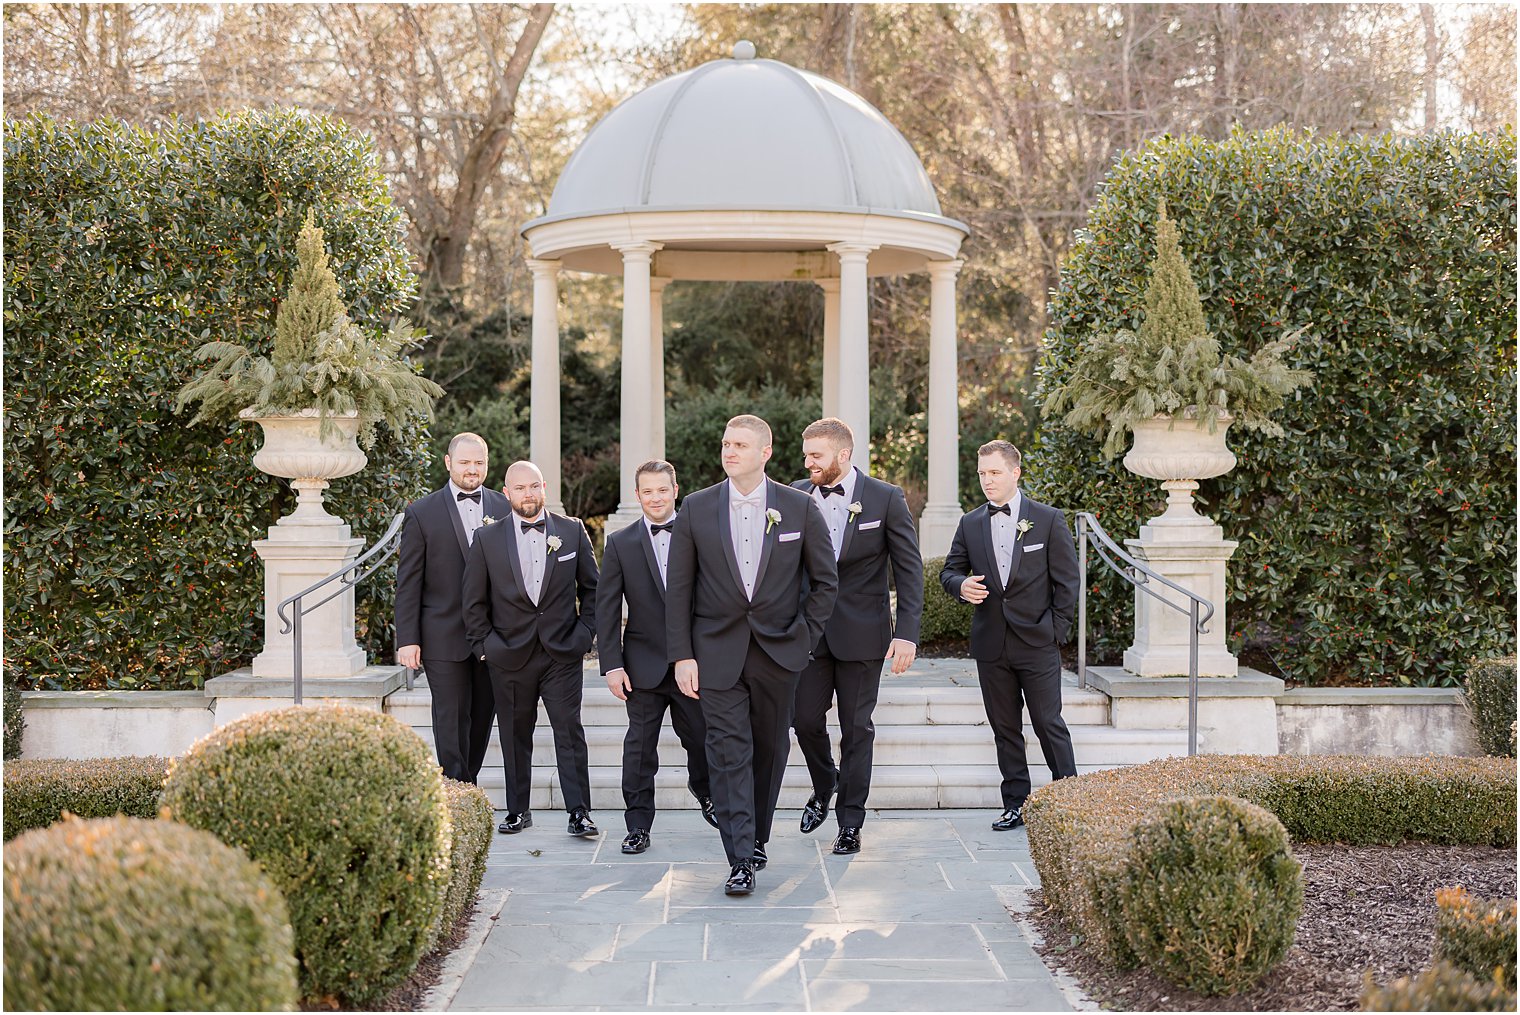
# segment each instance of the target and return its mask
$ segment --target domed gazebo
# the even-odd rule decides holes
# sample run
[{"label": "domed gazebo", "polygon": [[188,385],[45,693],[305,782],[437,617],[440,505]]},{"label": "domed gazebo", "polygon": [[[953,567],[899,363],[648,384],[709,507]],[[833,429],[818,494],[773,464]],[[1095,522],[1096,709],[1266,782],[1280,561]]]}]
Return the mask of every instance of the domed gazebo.
[{"label": "domed gazebo", "polygon": [[[928,498],[920,524],[925,555],[945,553],[961,512],[957,492],[956,257],[967,228],[944,216],[923,166],[902,134],[864,99],[836,83],[777,61],[756,59],[754,45],[740,41],[729,59],[716,60],[659,82],[621,103],[593,128],[561,173],[545,216],[524,225],[534,280],[530,453],[543,469],[552,500],[559,500],[560,425],[557,302],[561,270],[623,275],[620,505],[608,522],[609,533],[639,518],[632,471],[641,461],[664,456],[665,426],[662,291],[672,280],[809,281],[825,291],[822,411],[848,421],[858,437],[857,464],[868,470],[869,410],[868,277],[927,271],[931,277]],[[800,454],[800,434],[776,434],[777,454]]]}]

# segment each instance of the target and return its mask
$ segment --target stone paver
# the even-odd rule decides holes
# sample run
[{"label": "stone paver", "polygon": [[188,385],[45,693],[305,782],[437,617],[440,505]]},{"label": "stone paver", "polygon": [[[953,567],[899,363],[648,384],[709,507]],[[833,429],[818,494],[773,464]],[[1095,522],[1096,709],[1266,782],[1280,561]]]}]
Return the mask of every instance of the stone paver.
[{"label": "stone paver", "polygon": [[1037,956],[1024,929],[1009,912],[1038,881],[1024,832],[993,833],[990,811],[873,811],[863,831],[864,852],[850,858],[831,855],[833,819],[811,837],[798,832],[796,811],[778,812],[768,868],[757,875],[758,890],[748,898],[728,898],[721,890],[727,873],[718,836],[693,810],[660,812],[649,852],[628,858],[621,854],[622,812],[604,809],[594,814],[604,833],[592,842],[566,836],[561,814],[540,811],[535,827],[519,835],[494,837],[480,903],[468,939],[452,956],[426,1006],[432,1010],[707,1011],[1067,1011],[1092,1005],[1053,976]]}]

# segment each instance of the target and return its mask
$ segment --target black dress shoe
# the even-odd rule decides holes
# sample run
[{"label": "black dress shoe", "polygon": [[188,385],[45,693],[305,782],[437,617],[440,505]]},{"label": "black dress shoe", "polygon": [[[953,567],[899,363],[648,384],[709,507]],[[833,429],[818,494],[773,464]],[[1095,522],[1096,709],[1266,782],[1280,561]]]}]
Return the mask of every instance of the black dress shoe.
[{"label": "black dress shoe", "polygon": [[858,853],[861,849],[860,834],[860,828],[853,826],[845,826],[840,828],[832,848],[832,853],[841,855]]},{"label": "black dress shoe", "polygon": [[714,828],[719,828],[718,821],[716,817],[714,802],[710,796],[698,796],[697,799],[703,817],[706,822]]},{"label": "black dress shoe", "polygon": [[579,808],[569,814],[568,827],[568,834],[581,837],[594,837],[599,835],[599,830],[590,819],[587,810]]},{"label": "black dress shoe", "polygon": [[811,795],[804,808],[800,823],[800,830],[804,833],[811,833],[823,824],[828,814],[828,802],[831,794],[825,794],[821,799],[816,792]]},{"label": "black dress shoe", "polygon": [[764,843],[757,842],[755,846],[751,862],[754,871],[765,869],[768,864],[768,858]]},{"label": "black dress shoe", "polygon": [[755,890],[755,874],[753,866],[748,861],[741,861],[732,867],[731,873],[724,886],[725,894],[732,896],[749,895]]},{"label": "black dress shoe", "polygon": [[516,814],[509,813],[498,826],[498,832],[504,834],[515,834],[532,826],[531,812],[524,811]]},{"label": "black dress shoe", "polygon": [[992,823],[992,830],[1003,831],[1011,830],[1024,825],[1021,808],[1016,806],[1003,812],[997,820]]},{"label": "black dress shoe", "polygon": [[649,848],[651,841],[649,831],[642,829],[632,829],[622,842],[621,851],[625,854],[641,854]]}]

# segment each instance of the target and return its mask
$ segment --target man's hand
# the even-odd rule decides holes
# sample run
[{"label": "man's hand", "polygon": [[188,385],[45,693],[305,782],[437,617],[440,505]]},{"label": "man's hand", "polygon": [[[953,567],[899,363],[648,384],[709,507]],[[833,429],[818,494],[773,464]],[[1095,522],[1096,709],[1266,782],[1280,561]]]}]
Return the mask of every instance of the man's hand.
[{"label": "man's hand", "polygon": [[971,575],[961,584],[959,596],[965,601],[972,604],[979,604],[985,600],[990,593],[983,582],[984,575]]},{"label": "man's hand", "polygon": [[698,665],[695,659],[678,660],[675,665],[675,677],[678,687],[683,694],[694,699],[699,699]]},{"label": "man's hand", "polygon": [[398,665],[412,669],[417,669],[421,668],[420,645],[408,645],[398,647],[396,651],[396,661]]},{"label": "man's hand", "polygon": [[916,657],[916,645],[912,642],[901,639],[893,638],[888,649],[886,658],[892,660],[891,675],[902,675],[912,664]]},{"label": "man's hand", "polygon": [[609,671],[605,676],[608,687],[612,694],[620,700],[626,701],[628,692],[632,690],[631,682],[625,669],[620,667]]}]

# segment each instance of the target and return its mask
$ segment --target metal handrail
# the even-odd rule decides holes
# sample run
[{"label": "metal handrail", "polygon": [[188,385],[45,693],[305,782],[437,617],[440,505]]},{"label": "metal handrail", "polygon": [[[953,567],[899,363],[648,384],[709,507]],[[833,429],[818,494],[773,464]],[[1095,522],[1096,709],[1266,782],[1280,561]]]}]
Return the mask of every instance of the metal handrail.
[{"label": "metal handrail", "polygon": [[[1089,529],[1096,537],[1095,550],[1106,565],[1132,585],[1168,606],[1190,616],[1189,672],[1188,756],[1197,754],[1199,635],[1208,631],[1206,625],[1216,611],[1212,603],[1176,582],[1146,567],[1118,546],[1106,532],[1091,512],[1079,512],[1077,518],[1079,578],[1078,631],[1078,686],[1086,689],[1087,550]],[[1153,580],[1187,597],[1189,605],[1185,608],[1147,585]],[[1116,563],[1111,554],[1123,561],[1125,566]]]},{"label": "metal handrail", "polygon": [[[280,602],[277,607],[277,615],[283,623],[281,634],[293,633],[294,668],[293,673],[294,705],[303,704],[302,685],[302,618],[360,583],[374,573],[398,550],[404,514],[397,514],[383,536],[368,550],[349,564]],[[340,583],[337,589],[313,605],[304,606],[303,599],[335,581]],[[408,668],[406,672],[406,688],[412,690],[414,670]],[[287,607],[296,606],[294,617],[287,616]],[[379,553],[379,558],[366,569],[365,565]]]}]

